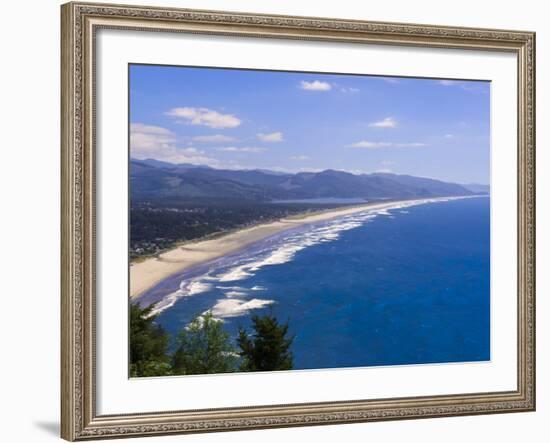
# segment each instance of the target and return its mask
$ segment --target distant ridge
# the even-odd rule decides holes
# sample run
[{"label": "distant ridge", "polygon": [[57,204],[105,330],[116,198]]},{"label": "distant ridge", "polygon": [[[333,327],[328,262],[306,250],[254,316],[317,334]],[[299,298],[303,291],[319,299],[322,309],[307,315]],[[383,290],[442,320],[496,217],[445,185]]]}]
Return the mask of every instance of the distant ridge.
[{"label": "distant ridge", "polygon": [[460,185],[472,192],[482,194],[489,194],[490,192],[490,185],[480,184],[475,183],[471,183],[469,184],[464,184]]},{"label": "distant ridge", "polygon": [[330,169],[319,172],[284,173],[258,169],[252,170],[237,170],[215,169],[207,166],[187,164],[174,164],[150,159],[146,160],[130,159],[131,194],[133,198],[178,197],[184,199],[234,199],[252,201],[319,198],[352,198],[375,199],[404,198],[468,195],[483,192],[470,189],[466,186],[432,179],[387,173],[357,174]]}]

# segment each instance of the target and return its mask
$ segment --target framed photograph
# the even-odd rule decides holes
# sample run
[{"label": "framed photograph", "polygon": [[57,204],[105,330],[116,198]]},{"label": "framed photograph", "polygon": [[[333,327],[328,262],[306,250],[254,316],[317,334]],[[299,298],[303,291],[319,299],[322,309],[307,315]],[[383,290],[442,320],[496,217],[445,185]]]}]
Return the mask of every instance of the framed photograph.
[{"label": "framed photograph", "polygon": [[531,32],[97,4],[75,2],[62,5],[62,438],[74,440],[528,411],[535,410],[535,35]]}]

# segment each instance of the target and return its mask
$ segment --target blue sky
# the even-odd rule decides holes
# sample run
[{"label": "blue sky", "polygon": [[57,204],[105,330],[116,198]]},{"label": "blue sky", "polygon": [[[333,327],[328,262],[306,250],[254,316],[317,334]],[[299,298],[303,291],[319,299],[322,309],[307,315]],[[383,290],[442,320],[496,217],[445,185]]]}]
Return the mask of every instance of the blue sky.
[{"label": "blue sky", "polygon": [[296,172],[335,169],[358,173],[381,171],[435,178],[462,183],[489,183],[490,157],[490,83],[485,82],[302,73],[138,65],[130,65],[130,141],[131,157],[140,159],[151,158],[176,163],[205,164],[216,168],[247,169],[257,168]]}]

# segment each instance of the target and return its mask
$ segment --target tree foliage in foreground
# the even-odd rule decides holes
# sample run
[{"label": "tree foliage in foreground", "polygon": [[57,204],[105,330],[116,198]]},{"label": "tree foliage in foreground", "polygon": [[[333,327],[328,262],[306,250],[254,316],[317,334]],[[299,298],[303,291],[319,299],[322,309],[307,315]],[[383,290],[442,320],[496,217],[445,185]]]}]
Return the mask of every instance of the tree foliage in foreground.
[{"label": "tree foliage in foreground", "polygon": [[142,309],[139,305],[131,303],[130,306],[130,375],[134,377],[154,376],[171,375],[171,367],[168,355],[168,348],[169,338],[161,326],[155,323],[156,315],[151,315],[153,305]]},{"label": "tree foliage in foreground", "polygon": [[195,318],[190,324],[180,332],[178,339],[178,347],[172,358],[172,365],[174,373],[179,375],[192,374],[201,374],[235,372],[237,365],[238,355],[230,340],[230,335],[223,329],[221,321],[214,318],[211,312]]},{"label": "tree foliage in foreground", "polygon": [[156,321],[157,316],[152,313],[153,305],[143,308],[136,304],[130,304],[130,377],[139,377],[223,373],[239,371],[266,371],[292,369],[293,360],[290,348],[294,337],[288,337],[288,323],[280,325],[274,315],[252,316],[254,332],[249,336],[244,329],[240,329],[236,347],[229,334],[223,328],[223,322],[213,317],[211,312],[197,316],[188,326],[181,330],[176,339],[174,352],[170,353],[168,349],[170,337]]},{"label": "tree foliage in foreground", "polygon": [[251,338],[244,329],[240,329],[237,342],[241,350],[240,354],[242,358],[241,371],[264,371],[285,370],[292,369],[293,363],[293,356],[290,350],[294,337],[287,337],[289,327],[288,322],[284,324],[279,324],[276,318],[272,315],[259,316],[256,315],[252,317],[254,332]]}]

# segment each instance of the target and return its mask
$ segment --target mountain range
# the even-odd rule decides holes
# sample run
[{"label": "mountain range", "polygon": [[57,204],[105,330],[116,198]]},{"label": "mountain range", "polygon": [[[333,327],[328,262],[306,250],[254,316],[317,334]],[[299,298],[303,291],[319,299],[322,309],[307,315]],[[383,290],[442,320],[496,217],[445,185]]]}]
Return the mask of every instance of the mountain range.
[{"label": "mountain range", "polygon": [[488,188],[483,185],[462,185],[433,179],[389,173],[356,174],[330,169],[319,172],[284,173],[266,170],[239,170],[217,169],[206,166],[186,164],[174,164],[151,159],[145,160],[130,159],[131,194],[133,198],[139,199],[146,198],[174,197],[185,199],[226,199],[250,201],[265,201],[290,199],[335,198],[387,199],[484,194],[488,192]]}]

